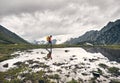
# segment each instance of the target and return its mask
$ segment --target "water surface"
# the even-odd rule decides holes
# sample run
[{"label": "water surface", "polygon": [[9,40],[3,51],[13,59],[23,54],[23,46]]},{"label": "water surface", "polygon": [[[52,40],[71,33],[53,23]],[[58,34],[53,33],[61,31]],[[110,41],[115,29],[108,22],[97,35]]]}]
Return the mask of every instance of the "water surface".
[{"label": "water surface", "polygon": [[[12,55],[17,54],[19,54],[20,55],[12,59],[6,60],[7,61],[0,62],[0,71],[6,71],[11,68],[18,67],[15,65],[13,65],[17,62],[24,62],[29,65],[29,68],[36,72],[41,70],[46,71],[46,75],[50,75],[57,74],[59,75],[61,79],[60,78],[60,83],[69,81],[70,80],[73,78],[77,80],[82,79],[86,81],[83,83],[89,83],[89,80],[94,77],[93,76],[91,72],[96,71],[99,69],[103,72],[103,75],[99,78],[102,80],[106,80],[106,83],[108,83],[111,79],[116,78],[120,79],[120,76],[116,77],[117,76],[112,76],[109,72],[108,74],[108,70],[104,70],[106,69],[100,67],[99,64],[105,64],[110,67],[116,67],[120,68],[120,51],[116,50],[105,49],[99,48],[83,48],[76,47],[72,48],[54,48],[51,53],[49,52],[45,49],[38,49],[30,50],[22,52],[17,52]],[[30,63],[28,61],[31,60],[36,61],[39,63],[28,64]],[[48,66],[47,68],[43,68],[40,63],[42,63]],[[4,64],[8,64],[8,66],[7,68],[3,67]],[[103,77],[107,75],[110,78]],[[38,65],[36,68],[36,64]],[[52,72],[49,72],[50,71]]]}]

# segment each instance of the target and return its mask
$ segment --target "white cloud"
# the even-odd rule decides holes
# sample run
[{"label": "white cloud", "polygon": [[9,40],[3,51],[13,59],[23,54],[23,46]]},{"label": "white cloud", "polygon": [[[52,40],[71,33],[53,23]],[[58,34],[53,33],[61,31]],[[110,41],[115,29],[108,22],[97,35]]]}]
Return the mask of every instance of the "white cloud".
[{"label": "white cloud", "polygon": [[101,0],[58,0],[34,0],[36,1],[30,0],[24,0],[26,1],[18,0],[10,0],[12,1],[8,4],[7,2],[6,4],[4,3],[9,1],[7,0],[1,0],[0,7],[2,10],[0,11],[0,15],[1,19],[0,20],[0,24],[7,27],[10,30],[16,33],[22,37],[30,41],[34,40],[35,39],[39,39],[39,38],[50,34],[54,35],[71,34],[75,33],[79,35],[83,34],[84,33],[89,30],[94,29],[101,29],[107,22],[118,19],[120,18],[120,15],[117,13],[120,13],[120,10],[119,5],[120,1],[118,0],[105,0],[107,1]]}]

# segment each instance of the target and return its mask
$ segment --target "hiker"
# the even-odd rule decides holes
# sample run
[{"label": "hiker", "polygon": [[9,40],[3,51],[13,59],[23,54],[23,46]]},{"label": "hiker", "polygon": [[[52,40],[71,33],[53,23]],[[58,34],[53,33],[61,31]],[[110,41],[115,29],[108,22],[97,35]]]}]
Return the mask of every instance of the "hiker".
[{"label": "hiker", "polygon": [[[47,36],[46,40],[47,40],[46,50],[49,52],[52,52],[52,35],[48,36]],[[49,51],[47,47],[48,47],[49,45],[51,50]]]}]

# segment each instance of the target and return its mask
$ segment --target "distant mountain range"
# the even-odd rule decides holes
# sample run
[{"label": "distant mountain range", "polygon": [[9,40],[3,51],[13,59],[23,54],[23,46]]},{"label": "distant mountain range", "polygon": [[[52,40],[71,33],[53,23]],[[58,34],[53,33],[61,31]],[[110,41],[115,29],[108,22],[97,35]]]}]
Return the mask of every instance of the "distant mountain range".
[{"label": "distant mountain range", "polygon": [[[52,43],[55,44],[62,44],[71,39],[71,38],[75,38],[80,37],[76,34],[66,34],[64,35],[53,35],[52,39]],[[33,43],[36,44],[46,44],[47,43],[46,38],[47,37],[44,37],[37,40],[34,40]]]},{"label": "distant mountain range", "polygon": [[[100,30],[98,31],[92,30],[85,33],[84,35],[80,36],[74,34],[64,35],[53,36],[52,40],[53,44],[64,44],[62,43],[69,44],[85,44],[85,43],[97,45],[105,45],[116,44],[120,44],[120,19],[118,20],[117,20],[114,22],[110,22]],[[4,27],[0,25],[0,43],[11,44],[19,43],[23,44],[27,44],[29,42],[25,41],[25,40],[14,33],[10,31]],[[34,41],[33,43],[38,44],[46,44],[46,37],[39,39]]]},{"label": "distant mountain range", "polygon": [[5,44],[17,44],[15,43],[19,44],[17,43],[21,44],[25,44],[29,43],[14,33],[10,31],[4,27],[0,25],[0,43]]},{"label": "distant mountain range", "polygon": [[107,45],[116,44],[120,44],[120,19],[118,20],[117,20],[114,22],[110,22],[99,31],[95,30],[97,31],[92,30],[87,32],[83,35],[77,38],[72,38],[68,41],[67,41],[64,43],[71,44],[82,44],[89,43],[97,45],[101,44],[99,45]]}]

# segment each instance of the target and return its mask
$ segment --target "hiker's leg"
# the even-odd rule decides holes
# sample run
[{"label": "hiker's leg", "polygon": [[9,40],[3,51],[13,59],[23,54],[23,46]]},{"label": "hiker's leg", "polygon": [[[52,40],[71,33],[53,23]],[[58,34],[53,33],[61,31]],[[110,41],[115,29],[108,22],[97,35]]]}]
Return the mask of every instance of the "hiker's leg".
[{"label": "hiker's leg", "polygon": [[46,49],[48,49],[49,42],[47,42],[46,45]]},{"label": "hiker's leg", "polygon": [[52,53],[52,41],[50,44],[50,50]]},{"label": "hiker's leg", "polygon": [[50,47],[50,42],[47,42],[46,46],[46,50],[49,52],[51,52]]}]

